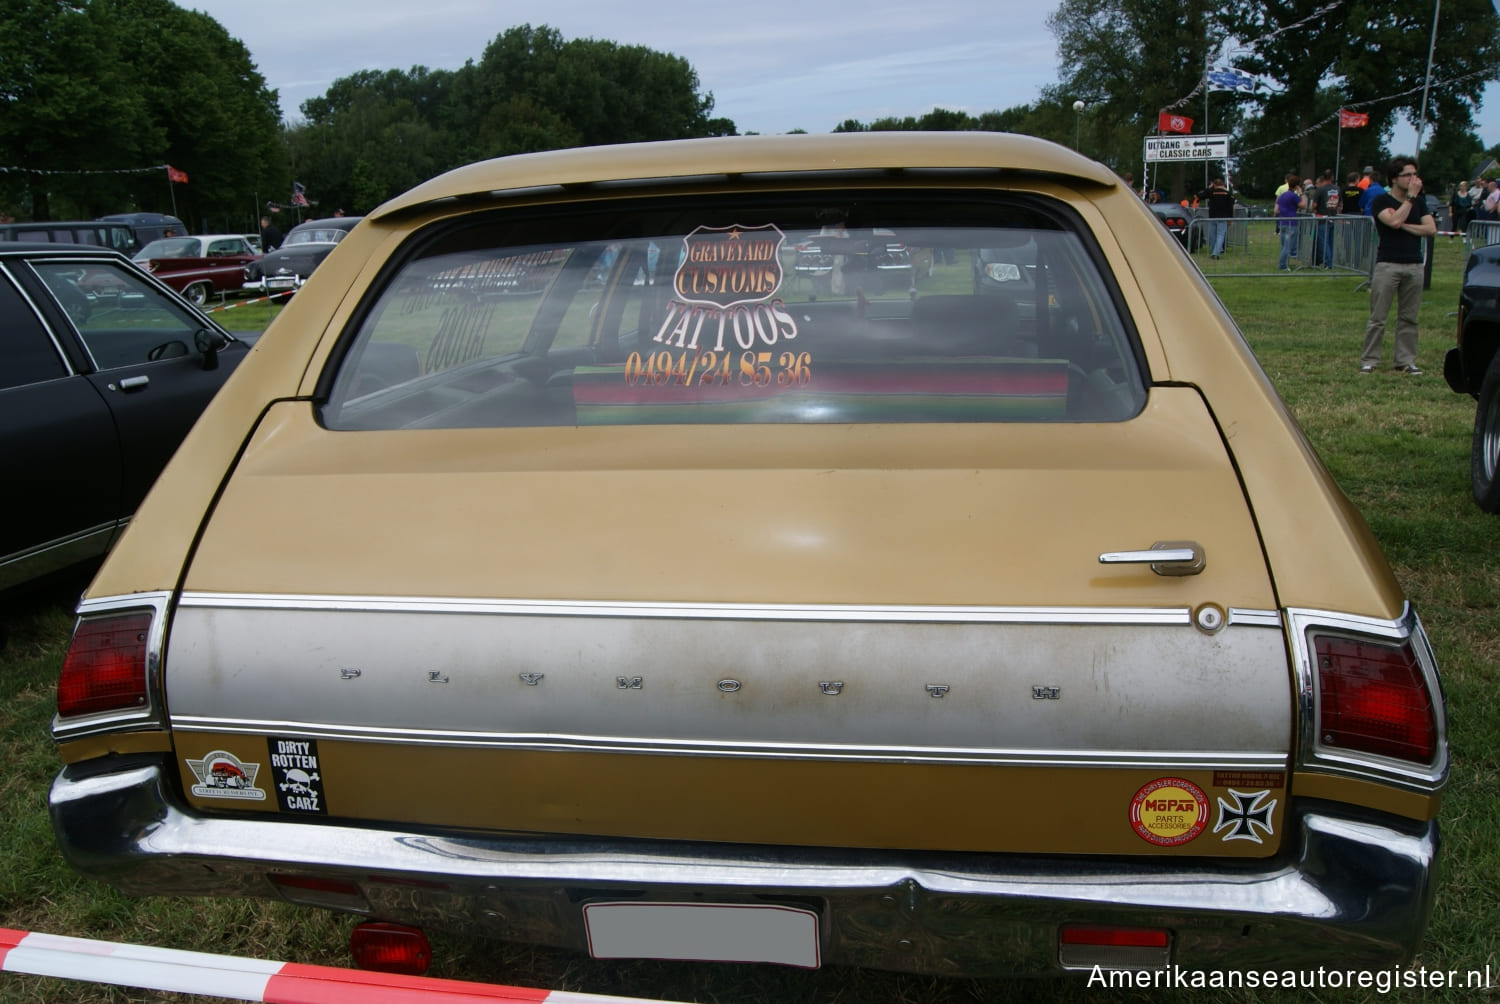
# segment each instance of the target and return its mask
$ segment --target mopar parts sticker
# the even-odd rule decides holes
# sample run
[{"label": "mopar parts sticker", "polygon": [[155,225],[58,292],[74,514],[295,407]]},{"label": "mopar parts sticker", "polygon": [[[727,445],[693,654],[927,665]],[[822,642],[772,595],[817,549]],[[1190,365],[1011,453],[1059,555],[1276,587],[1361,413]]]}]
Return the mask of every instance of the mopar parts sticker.
[{"label": "mopar parts sticker", "polygon": [[328,812],[323,792],[317,740],[284,738],[271,736],[266,739],[277,799],[281,810],[294,813],[323,815]]},{"label": "mopar parts sticker", "polygon": [[1208,820],[1209,808],[1204,791],[1191,781],[1175,777],[1165,777],[1149,782],[1137,791],[1130,804],[1129,816],[1132,827],[1142,839],[1159,846],[1177,846],[1195,839],[1204,829]]},{"label": "mopar parts sticker", "polygon": [[260,768],[260,764],[243,762],[227,751],[217,750],[198,760],[186,759],[186,763],[199,782],[191,788],[192,794],[205,798],[263,801],[266,793],[254,784]]}]

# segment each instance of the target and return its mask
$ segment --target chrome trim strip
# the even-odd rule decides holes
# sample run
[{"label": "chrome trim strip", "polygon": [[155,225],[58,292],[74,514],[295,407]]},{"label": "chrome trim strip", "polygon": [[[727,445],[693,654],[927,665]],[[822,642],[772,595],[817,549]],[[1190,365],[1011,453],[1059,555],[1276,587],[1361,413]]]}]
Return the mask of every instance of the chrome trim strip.
[{"label": "chrome trim strip", "polygon": [[1191,770],[1288,771],[1289,755],[1283,752],[1198,752],[1135,750],[1035,750],[925,746],[860,746],[783,742],[724,742],[620,736],[458,732],[289,721],[251,721],[192,716],[172,716],[173,729],[178,732],[256,735],[295,735],[321,739],[441,747],[502,748],[527,751],[707,756],[785,760],[869,761],[984,764],[1023,766],[1100,767]]},{"label": "chrome trim strip", "polygon": [[860,622],[1113,624],[1191,626],[1192,620],[1189,608],[1109,607],[1005,607],[888,605],[703,603],[521,599],[488,599],[185,592],[178,603],[184,607],[215,608],[460,613],[587,617]]},{"label": "chrome trim strip", "polygon": [[86,559],[107,554],[121,525],[120,521],[110,521],[0,558],[0,590],[70,566]]},{"label": "chrome trim strip", "polygon": [[158,592],[85,599],[78,604],[77,611],[79,620],[92,616],[136,610],[150,610],[152,618],[147,640],[147,703],[144,708],[77,716],[66,721],[55,713],[50,727],[54,741],[60,743],[102,734],[167,729],[161,671],[166,632],[166,613],[171,597],[171,592]]},{"label": "chrome trim strip", "polygon": [[1282,628],[1284,624],[1282,614],[1276,610],[1263,610],[1243,608],[1229,608],[1228,613],[1228,625],[1235,625]]},{"label": "chrome trim strip", "polygon": [[[1442,788],[1446,781],[1449,763],[1446,704],[1436,660],[1414,607],[1408,602],[1396,621],[1332,611],[1289,608],[1287,614],[1297,686],[1298,715],[1300,722],[1298,769],[1397,786],[1429,795]],[[1426,767],[1387,757],[1323,745],[1318,729],[1318,691],[1308,634],[1320,630],[1375,637],[1400,642],[1410,639],[1422,669],[1427,687],[1436,704],[1437,759]]]}]

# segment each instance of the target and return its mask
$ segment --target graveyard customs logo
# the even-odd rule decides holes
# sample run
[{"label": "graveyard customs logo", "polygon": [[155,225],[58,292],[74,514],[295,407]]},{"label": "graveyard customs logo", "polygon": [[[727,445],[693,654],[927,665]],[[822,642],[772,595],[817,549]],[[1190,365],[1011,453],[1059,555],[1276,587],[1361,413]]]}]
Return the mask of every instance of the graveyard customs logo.
[{"label": "graveyard customs logo", "polygon": [[774,224],[760,226],[698,227],[684,237],[684,256],[675,276],[675,291],[683,302],[725,309],[766,300],[776,292],[783,278],[780,250],[785,236]]}]

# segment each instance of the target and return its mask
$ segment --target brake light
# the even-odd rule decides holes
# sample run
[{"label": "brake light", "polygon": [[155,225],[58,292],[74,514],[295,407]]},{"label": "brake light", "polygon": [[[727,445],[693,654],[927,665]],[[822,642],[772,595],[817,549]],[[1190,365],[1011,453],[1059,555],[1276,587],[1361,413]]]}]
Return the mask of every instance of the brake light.
[{"label": "brake light", "polygon": [[152,620],[150,612],[135,612],[121,615],[84,618],[76,627],[60,674],[57,689],[58,716],[65,717],[143,707],[147,701],[147,640]]},{"label": "brake light", "polygon": [[1435,703],[1426,683],[1423,669],[1410,643],[1394,644],[1340,637],[1320,636],[1315,638],[1319,702],[1319,733],[1323,744],[1423,764],[1432,763],[1437,752],[1438,732]]},{"label": "brake light", "polygon": [[423,975],[431,962],[431,949],[428,939],[420,929],[382,922],[365,922],[356,926],[351,934],[350,948],[355,964],[362,969],[406,975]]}]

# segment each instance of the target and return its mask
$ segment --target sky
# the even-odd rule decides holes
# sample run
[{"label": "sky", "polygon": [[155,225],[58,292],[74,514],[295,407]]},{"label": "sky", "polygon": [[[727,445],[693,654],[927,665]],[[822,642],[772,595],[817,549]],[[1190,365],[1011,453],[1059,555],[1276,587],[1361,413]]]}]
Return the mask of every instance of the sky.
[{"label": "sky", "polygon": [[[846,119],[918,116],[936,107],[976,114],[1036,102],[1043,87],[1057,82],[1056,42],[1045,21],[1058,4],[1044,0],[762,0],[733,4],[710,0],[650,0],[634,3],[570,0],[522,4],[504,0],[185,0],[181,5],[205,11],[245,45],[268,85],[279,92],[283,118],[296,121],[302,101],[321,95],[334,80],[362,70],[458,69],[466,60],[480,61],[486,44],[510,27],[525,23],[555,27],[565,38],[589,37],[642,45],[686,58],[715,100],[714,115],[732,119],[741,133],[827,132]],[[1485,147],[1500,143],[1500,85],[1490,85],[1476,120]],[[1393,153],[1410,153],[1416,146],[1416,127],[1403,124],[1390,138]]]}]

